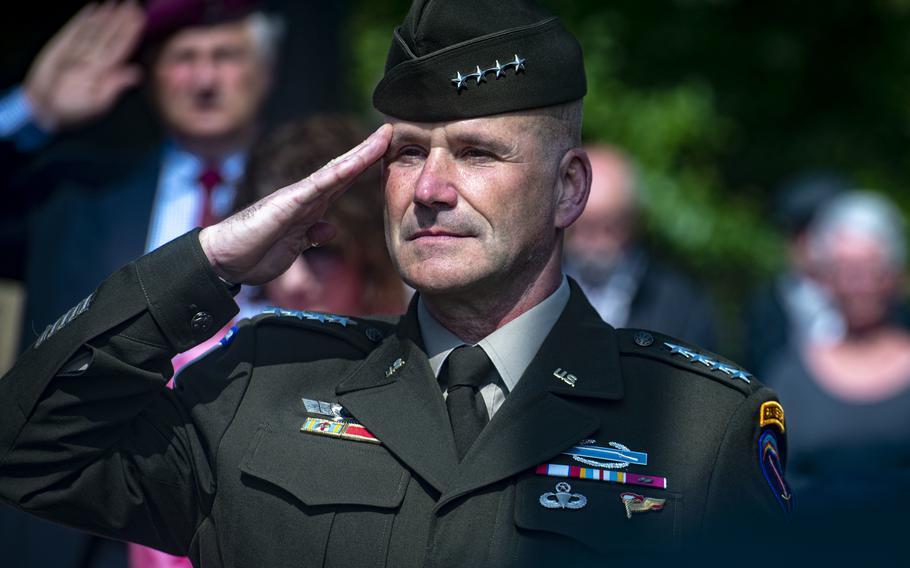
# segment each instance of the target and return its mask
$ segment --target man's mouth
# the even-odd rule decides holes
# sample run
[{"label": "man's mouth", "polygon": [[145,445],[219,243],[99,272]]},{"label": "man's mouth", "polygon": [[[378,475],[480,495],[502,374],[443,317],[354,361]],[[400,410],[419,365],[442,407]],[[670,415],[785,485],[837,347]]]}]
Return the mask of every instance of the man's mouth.
[{"label": "man's mouth", "polygon": [[408,236],[406,240],[411,241],[419,239],[444,239],[467,238],[471,236],[466,234],[459,233],[442,229],[424,229],[415,232]]}]

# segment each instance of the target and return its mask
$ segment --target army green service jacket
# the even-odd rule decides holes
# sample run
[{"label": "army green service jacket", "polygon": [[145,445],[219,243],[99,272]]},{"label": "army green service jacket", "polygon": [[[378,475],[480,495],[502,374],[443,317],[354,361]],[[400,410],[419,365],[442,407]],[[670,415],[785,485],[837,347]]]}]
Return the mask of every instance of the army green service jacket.
[{"label": "army green service jacket", "polygon": [[[664,551],[698,554],[702,543],[729,541],[737,534],[759,536],[766,526],[780,524],[791,497],[769,457],[784,458],[783,416],[760,415],[776,395],[730,363],[655,333],[613,329],[600,319],[574,284],[565,310],[526,373],[459,464],[444,401],[421,346],[414,308],[398,321],[353,319],[302,312],[280,312],[244,321],[222,344],[177,375],[175,389],[166,388],[172,356],[206,339],[237,312],[231,293],[210,269],[193,232],[121,269],[42,334],[0,382],[0,498],[15,507],[70,526],[190,556],[197,567],[362,567],[582,565]],[[578,460],[564,451],[593,446],[635,453],[636,459]]]}]

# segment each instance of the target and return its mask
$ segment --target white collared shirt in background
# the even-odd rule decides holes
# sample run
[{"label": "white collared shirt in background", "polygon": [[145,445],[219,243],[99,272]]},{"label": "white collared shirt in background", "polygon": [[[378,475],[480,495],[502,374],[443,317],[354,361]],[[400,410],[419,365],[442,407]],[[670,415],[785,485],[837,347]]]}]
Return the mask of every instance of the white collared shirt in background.
[{"label": "white collared shirt in background", "polygon": [[[152,210],[146,247],[146,253],[153,250],[198,226],[203,204],[198,178],[205,165],[203,160],[173,143],[168,143],[164,149],[156,192]],[[212,196],[212,204],[215,215],[219,217],[226,217],[231,212],[236,191],[236,185],[243,173],[245,165],[245,156],[241,153],[234,153],[220,163],[220,172],[224,181],[214,188]]]}]

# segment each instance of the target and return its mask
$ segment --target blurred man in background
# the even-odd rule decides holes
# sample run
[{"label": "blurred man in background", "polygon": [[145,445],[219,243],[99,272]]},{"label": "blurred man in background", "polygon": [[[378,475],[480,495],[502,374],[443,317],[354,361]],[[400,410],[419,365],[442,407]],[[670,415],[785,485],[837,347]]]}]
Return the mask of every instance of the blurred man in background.
[{"label": "blurred man in background", "polygon": [[[85,8],[51,42],[36,63],[27,81],[24,90],[29,101],[34,101],[34,121],[48,132],[107,112],[121,92],[144,75],[153,104],[167,137],[149,153],[120,155],[107,149],[84,149],[53,158],[40,174],[29,177],[29,185],[47,190],[50,196],[30,221],[28,239],[26,330],[28,341],[33,331],[54,318],[53,314],[91,289],[97,277],[197,226],[207,226],[230,213],[236,182],[243,172],[246,151],[257,131],[258,117],[271,84],[271,70],[277,47],[279,24],[255,10],[255,3],[238,1],[160,0],[151,2],[146,15],[135,3]],[[68,84],[111,85],[106,89],[87,87],[80,100],[68,97]],[[141,38],[142,71],[128,59]]]},{"label": "blurred man in background", "polygon": [[628,156],[614,148],[599,146],[586,148],[592,164],[593,172],[591,192],[583,216],[567,231],[566,248],[566,271],[576,279],[601,317],[615,327],[633,327],[657,330],[712,350],[716,348],[713,305],[707,294],[684,276],[656,260],[638,241],[636,233],[640,214],[640,191],[634,166]]},{"label": "blurred man in background", "polygon": [[771,281],[754,292],[747,309],[744,350],[746,366],[764,380],[767,371],[781,353],[791,345],[798,346],[810,341],[833,342],[843,338],[844,324],[835,302],[820,281],[809,258],[809,230],[816,213],[848,188],[846,181],[836,175],[820,172],[808,172],[789,181],[780,188],[775,201],[773,218],[786,240],[786,265]]},{"label": "blurred man in background", "polygon": [[[27,222],[25,344],[60,311],[93,289],[97,280],[141,253],[149,251],[194,227],[211,225],[231,212],[236,183],[243,173],[246,153],[257,132],[260,112],[272,85],[272,75],[282,23],[258,10],[257,1],[151,0],[144,10],[137,2],[88,4],[53,37],[34,61],[22,86],[9,91],[0,103],[0,117],[6,117],[6,127],[0,134],[22,151],[34,151],[58,133],[81,126],[108,113],[125,91],[143,81],[166,138],[151,151],[137,154],[109,148],[66,148],[42,158],[22,179],[18,192],[39,192],[48,196]],[[4,532],[4,551],[16,565],[121,566],[126,561],[121,547],[79,535],[71,548],[65,545],[71,534],[17,515],[1,522],[17,529]],[[101,550],[116,548],[101,564]],[[61,545],[47,548],[48,540]]]}]

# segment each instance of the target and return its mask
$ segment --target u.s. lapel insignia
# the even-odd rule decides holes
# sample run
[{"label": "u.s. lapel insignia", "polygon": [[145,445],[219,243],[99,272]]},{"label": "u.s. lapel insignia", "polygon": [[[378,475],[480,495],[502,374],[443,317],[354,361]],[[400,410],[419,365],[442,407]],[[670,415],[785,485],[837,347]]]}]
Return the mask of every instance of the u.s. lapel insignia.
[{"label": "u.s. lapel insignia", "polygon": [[766,401],[761,405],[759,415],[760,423],[760,427],[773,426],[779,429],[782,434],[785,430],[785,420],[784,411],[780,403],[776,401]]},{"label": "u.s. lapel insignia", "polygon": [[575,461],[596,467],[611,469],[622,469],[632,465],[648,465],[648,453],[632,451],[624,445],[616,442],[608,442],[609,447],[593,446],[594,440],[586,441],[562,453],[572,456]]},{"label": "u.s. lapel insignia", "polygon": [[570,509],[574,510],[582,508],[587,504],[587,497],[578,493],[571,493],[571,486],[565,482],[559,482],[556,486],[556,492],[546,492],[540,496],[539,501],[543,507],[551,509]]},{"label": "u.s. lapel insignia", "polygon": [[346,420],[332,420],[309,417],[301,427],[301,431],[316,434],[378,444],[381,442],[361,424]]},{"label": "u.s. lapel insignia", "polygon": [[405,362],[402,358],[398,358],[392,363],[385,373],[386,378],[389,378],[399,371],[405,364]]},{"label": "u.s. lapel insignia", "polygon": [[553,372],[553,376],[561,380],[569,386],[573,388],[575,387],[577,381],[577,377],[567,372],[560,368],[558,368]]},{"label": "u.s. lapel insignia", "polygon": [[625,492],[620,495],[625,510],[627,518],[631,519],[633,513],[638,513],[650,511],[658,511],[663,509],[666,499],[653,498],[630,492]]}]

